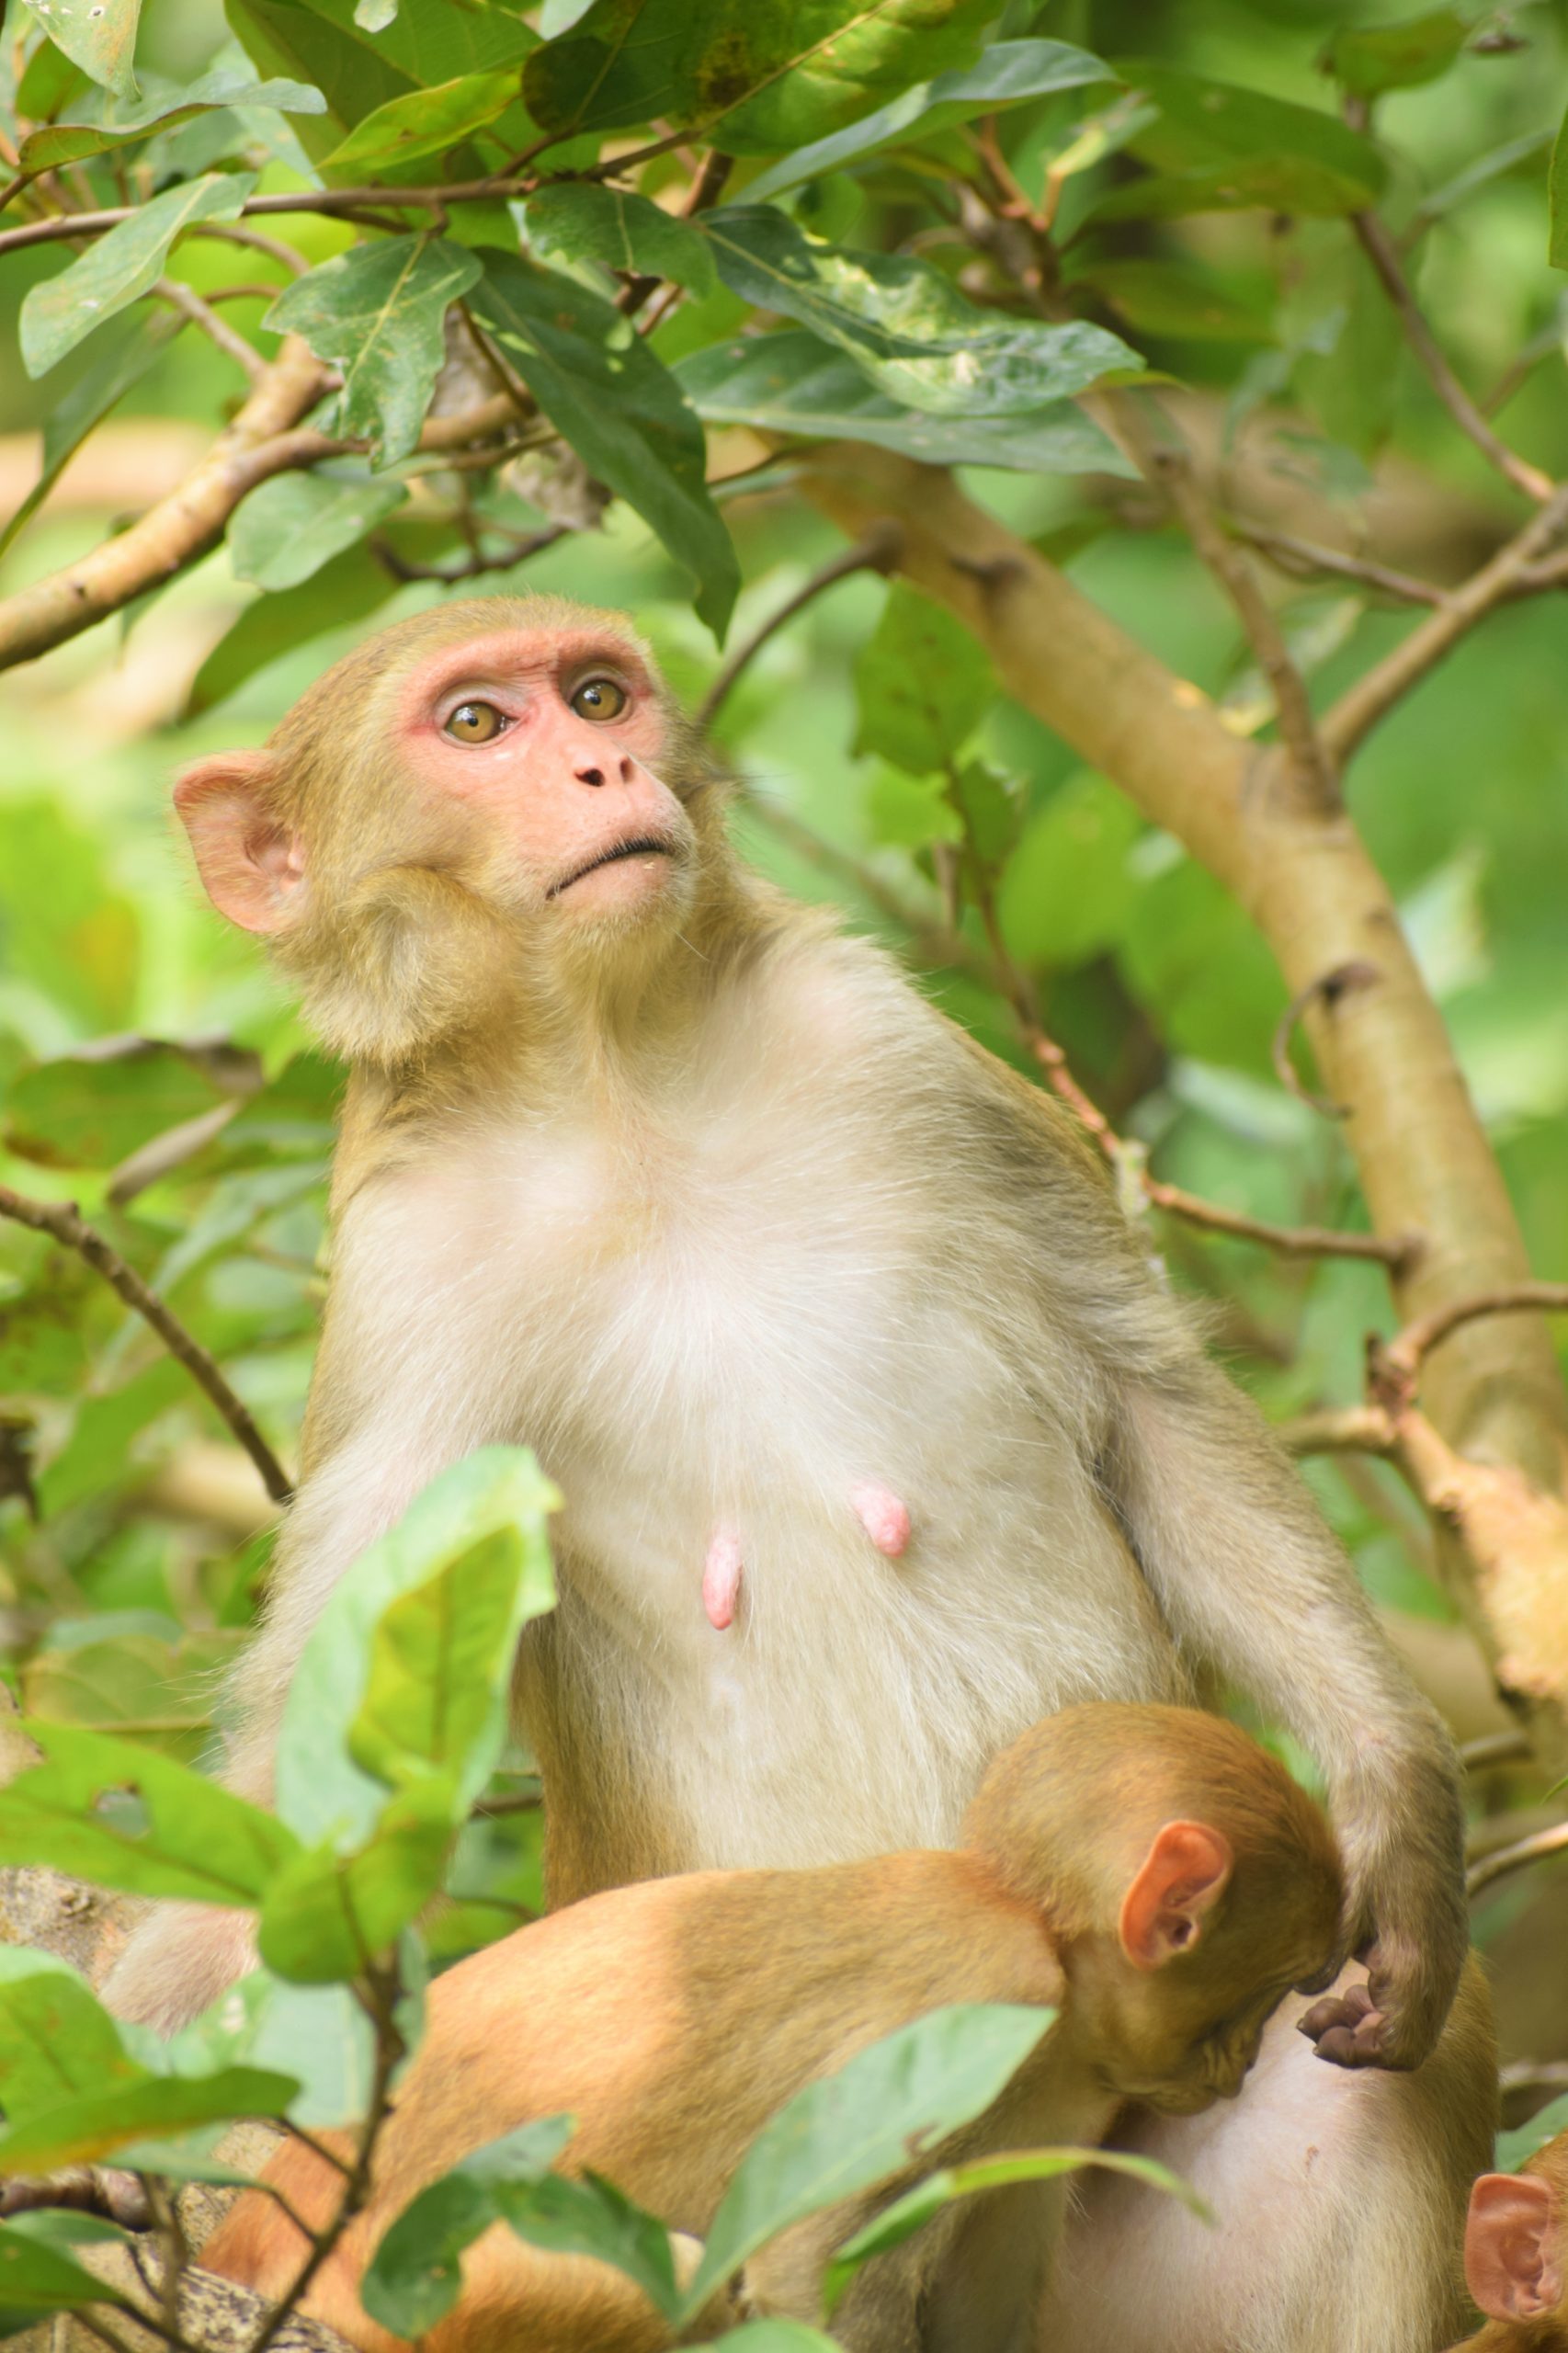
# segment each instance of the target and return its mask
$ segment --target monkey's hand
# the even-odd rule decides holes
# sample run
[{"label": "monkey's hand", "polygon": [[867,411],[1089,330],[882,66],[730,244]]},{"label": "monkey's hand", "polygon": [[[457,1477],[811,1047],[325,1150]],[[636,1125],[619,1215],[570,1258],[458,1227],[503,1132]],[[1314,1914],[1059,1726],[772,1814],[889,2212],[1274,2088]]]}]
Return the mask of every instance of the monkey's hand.
[{"label": "monkey's hand", "polygon": [[1346,2066],[1377,2065],[1396,2070],[1415,2069],[1431,2053],[1451,2006],[1469,1942],[1462,1865],[1462,1817],[1456,1775],[1443,1753],[1429,1760],[1407,1756],[1395,1767],[1397,1797],[1385,1796],[1370,1838],[1366,1817],[1337,1824],[1346,1864],[1346,1943],[1367,1968],[1367,1984],[1337,1986],[1300,2021],[1323,2059]]}]

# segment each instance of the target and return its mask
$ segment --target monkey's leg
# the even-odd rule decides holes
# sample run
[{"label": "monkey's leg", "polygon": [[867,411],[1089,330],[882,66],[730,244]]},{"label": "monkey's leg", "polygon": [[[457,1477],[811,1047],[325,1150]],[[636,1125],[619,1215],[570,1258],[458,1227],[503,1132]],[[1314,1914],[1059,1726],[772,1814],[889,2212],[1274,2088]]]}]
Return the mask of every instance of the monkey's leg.
[{"label": "monkey's leg", "polygon": [[1260,2056],[1238,2099],[1188,2119],[1139,2113],[1114,2135],[1114,2144],[1155,2156],[1191,2181],[1214,2210],[1218,2225],[1210,2230],[1171,2198],[1115,2176],[1085,2173],[1043,2310],[1036,2353],[1436,2353],[1463,2333],[1465,2309],[1460,2257],[1470,2180],[1489,2163],[1496,2109],[1495,2058],[1487,1987],[1472,1958],[1435,2054],[1415,2074],[1341,2069],[1318,2059],[1295,2025],[1306,2003],[1290,1996],[1269,2024]]}]

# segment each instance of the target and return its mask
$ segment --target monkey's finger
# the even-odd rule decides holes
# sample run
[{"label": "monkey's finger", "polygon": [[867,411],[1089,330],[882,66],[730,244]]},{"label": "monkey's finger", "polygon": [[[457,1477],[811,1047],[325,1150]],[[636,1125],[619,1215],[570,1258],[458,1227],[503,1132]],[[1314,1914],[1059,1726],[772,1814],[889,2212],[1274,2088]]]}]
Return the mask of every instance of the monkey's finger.
[{"label": "monkey's finger", "polygon": [[1315,2004],[1298,2022],[1300,2031],[1315,2040],[1330,2029],[1341,2027],[1355,2031],[1372,2009],[1372,2001],[1367,1987],[1358,1983]]},{"label": "monkey's finger", "polygon": [[1364,2039],[1362,2033],[1340,2027],[1332,2029],[1316,2042],[1315,2055],[1330,2063],[1352,2070],[1382,2064],[1375,2039]]}]

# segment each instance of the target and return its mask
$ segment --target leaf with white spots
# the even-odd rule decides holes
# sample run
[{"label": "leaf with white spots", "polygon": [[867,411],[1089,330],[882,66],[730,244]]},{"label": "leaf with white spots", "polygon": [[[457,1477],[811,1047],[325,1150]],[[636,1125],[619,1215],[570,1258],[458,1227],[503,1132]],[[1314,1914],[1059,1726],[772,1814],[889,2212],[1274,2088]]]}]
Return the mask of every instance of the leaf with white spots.
[{"label": "leaf with white spots", "polygon": [[214,174],[165,190],[107,233],[63,271],[28,290],[20,311],[20,349],[28,373],[34,378],[45,373],[106,320],[147,292],[162,274],[172,244],[181,233],[198,222],[235,220],[256,184],[256,173]]},{"label": "leaf with white spots", "polygon": [[97,84],[122,97],[134,97],[136,90],[132,62],[142,0],[34,0],[33,15],[61,51]]},{"label": "leaf with white spots", "polygon": [[478,282],[482,266],[471,252],[445,239],[406,234],[360,244],[297,279],[272,306],[264,324],[274,330],[298,332],[320,358],[342,369],[345,385],[334,406],[332,429],[345,437],[367,440],[384,468],[415,448],[443,358],[446,310]]}]

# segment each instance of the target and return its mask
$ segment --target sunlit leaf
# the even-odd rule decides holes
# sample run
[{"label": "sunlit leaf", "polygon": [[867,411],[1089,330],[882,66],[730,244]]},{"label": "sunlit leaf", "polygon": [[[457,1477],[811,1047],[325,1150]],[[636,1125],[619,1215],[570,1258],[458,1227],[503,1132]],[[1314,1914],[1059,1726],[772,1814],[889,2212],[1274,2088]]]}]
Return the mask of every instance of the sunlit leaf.
[{"label": "sunlit leaf", "polygon": [[121,97],[136,95],[133,58],[142,0],[50,0],[42,17],[51,39],[63,54],[99,85]]},{"label": "sunlit leaf", "polygon": [[0,2222],[0,2334],[11,2335],[34,2326],[42,2315],[92,2302],[123,2305],[127,2297],[28,2229],[22,2219],[16,2222]]},{"label": "sunlit leaf", "polygon": [[837,2072],[807,2086],[788,2102],[748,2150],[710,2225],[702,2259],[683,2306],[689,2317],[756,2249],[797,2221],[908,2170],[936,2142],[988,2109],[1054,2021],[1051,2009],[1006,2006],[960,2006],[937,2010],[858,2052]]},{"label": "sunlit leaf", "polygon": [[29,376],[45,373],[102,323],[147,292],[162,274],[173,242],[195,222],[235,220],[256,183],[255,173],[215,174],[165,190],[98,238],[64,270],[29,289],[21,306],[19,333],[22,358]]},{"label": "sunlit leaf", "polygon": [[373,479],[345,465],[282,474],[258,486],[239,507],[229,531],[230,562],[235,576],[267,590],[287,590],[309,579],[335,556],[363,538],[406,501],[407,492],[401,481]]},{"label": "sunlit leaf", "polygon": [[126,2052],[118,2027],[83,1979],[62,1961],[23,1947],[0,1947],[0,2111],[14,2127],[80,2096],[92,2095],[142,2078],[146,2072]]},{"label": "sunlit leaf", "polygon": [[930,265],[916,259],[834,247],[810,240],[782,213],[767,205],[725,208],[705,222],[722,277],[733,290],[759,308],[794,318],[845,351],[881,391],[899,404],[947,416],[1011,415],[1074,394],[1106,375],[1142,369],[1141,358],[1108,331],[1082,321],[1054,324],[981,309]]},{"label": "sunlit leaf", "polygon": [[[53,1722],[85,1725],[147,1745],[186,1762],[194,1762],[212,1735],[212,1702],[221,1675],[244,1638],[238,1631],[191,1632],[174,1643],[151,1633],[127,1632],[98,1641],[39,1651],[20,1669],[25,1708]],[[115,1393],[84,1401],[70,1447],[48,1465],[40,1481],[40,1503],[50,1518],[86,1495],[99,1493],[123,1474],[128,1443],[153,1416],[189,1393],[187,1373],[171,1359],[161,1358]],[[124,1426],[99,1409],[125,1405]]]},{"label": "sunlit leaf", "polygon": [[299,2086],[293,2076],[249,2068],[230,2068],[204,2077],[144,2076],[137,2082],[81,2096],[42,2111],[0,2133],[0,2177],[50,2173],[70,2165],[97,2163],[136,2142],[233,2118],[285,2116]]},{"label": "sunlit leaf", "polygon": [[639,512],[676,561],[697,579],[696,609],[718,638],[722,636],[739,585],[738,563],[727,531],[706,490],[704,433],[676,381],[613,305],[557,273],[542,271],[519,259],[490,254],[483,284],[472,296],[475,313],[499,342],[547,415],[595,474]]},{"label": "sunlit leaf", "polygon": [[343,391],[332,406],[335,431],[370,442],[378,465],[389,465],[415,448],[445,354],[444,329],[447,308],[472,288],[482,273],[475,256],[447,239],[407,234],[357,245],[288,286],[267,313],[268,327],[301,334],[317,355],[343,370]]},{"label": "sunlit leaf", "polygon": [[414,2339],[430,2330],[451,2310],[460,2290],[460,2256],[500,2215],[498,2194],[508,2182],[525,2186],[543,2178],[571,2136],[574,2121],[568,2115],[536,2120],[471,2154],[457,2168],[420,2191],[386,2230],[361,2282],[361,2302],[369,2315],[399,2336]]},{"label": "sunlit leaf", "polygon": [[5,1148],[19,1156],[50,1167],[109,1169],[152,1138],[221,1104],[226,1097],[199,1063],[176,1046],[147,1038],[131,1050],[110,1056],[89,1053],[67,1055],[24,1069],[8,1090],[4,1126]]},{"label": "sunlit leaf", "polygon": [[180,1897],[228,1905],[254,1904],[297,1847],[290,1832],[273,1816],[170,1758],[103,1733],[27,1720],[26,1728],[46,1759],[0,1790],[0,1862],[46,1865],[96,1883],[153,1896]]},{"label": "sunlit leaf", "polygon": [[676,2279],[668,2231],[661,2222],[635,2204],[611,2184],[592,2175],[576,2181],[551,2172],[533,2184],[498,2183],[494,2193],[498,2212],[520,2238],[547,2251],[591,2256],[614,2266],[636,2283],[659,2313],[673,2324],[681,2316],[683,2302]]},{"label": "sunlit leaf", "polygon": [[1031,97],[1117,79],[1112,68],[1087,51],[1058,40],[992,41],[975,64],[921,82],[846,129],[797,149],[746,184],[747,202],[763,202],[806,181],[846,167],[888,146],[907,144],[985,112],[1001,112]]},{"label": "sunlit leaf", "polygon": [[540,189],[528,199],[525,210],[526,233],[530,248],[544,260],[595,261],[615,270],[671,278],[700,296],[713,291],[717,282],[710,247],[696,227],[635,193],[592,182],[564,182]]},{"label": "sunlit leaf", "polygon": [[543,129],[563,135],[663,119],[676,126],[724,125],[720,144],[733,153],[779,153],[835,131],[922,77],[972,58],[990,0],[792,0],[790,6],[759,6],[744,0],[596,0],[568,31],[536,52],[526,68],[524,88],[528,108]]},{"label": "sunlit leaf", "polygon": [[313,84],[325,95],[332,118],[312,140],[312,153],[322,157],[339,142],[344,132],[394,99],[520,63],[539,39],[521,16],[502,6],[452,6],[452,0],[403,0],[400,7],[366,7],[353,0],[228,0],[229,21],[260,71],[290,74]]},{"label": "sunlit leaf", "polygon": [[439,1888],[448,1854],[466,1815],[450,1777],[425,1780],[388,1800],[364,1842],[346,1851],[342,1841],[326,1842],[289,1860],[272,1878],[262,1904],[257,1945],[265,1964],[280,1977],[303,1984],[323,1984],[352,1978],[395,1940]]},{"label": "sunlit leaf", "polygon": [[220,67],[178,91],[167,85],[136,102],[107,105],[94,121],[54,121],[30,131],[20,145],[19,161],[24,171],[40,172],[121,147],[207,112],[228,108],[268,108],[290,114],[312,115],[324,112],[325,99],[312,85],[287,79],[257,80],[243,72]]},{"label": "sunlit leaf", "polygon": [[516,66],[460,76],[448,83],[388,101],[358,122],[347,137],[322,161],[322,170],[357,178],[374,178],[405,163],[448,152],[476,130],[494,120],[518,98],[519,76]]}]

